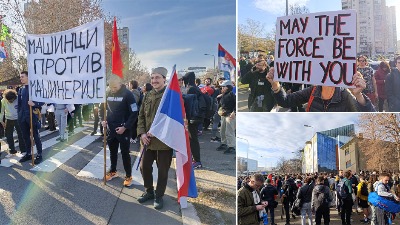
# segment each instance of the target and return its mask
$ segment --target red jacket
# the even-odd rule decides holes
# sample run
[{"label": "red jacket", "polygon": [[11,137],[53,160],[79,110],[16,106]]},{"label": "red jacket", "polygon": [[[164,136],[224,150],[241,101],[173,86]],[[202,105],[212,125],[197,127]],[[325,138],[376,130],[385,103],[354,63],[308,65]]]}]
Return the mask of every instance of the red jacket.
[{"label": "red jacket", "polygon": [[386,78],[388,73],[384,71],[384,70],[379,67],[380,68],[376,71],[374,76],[375,76],[377,87],[378,94],[379,98],[387,99],[386,98],[385,84],[385,80]]}]

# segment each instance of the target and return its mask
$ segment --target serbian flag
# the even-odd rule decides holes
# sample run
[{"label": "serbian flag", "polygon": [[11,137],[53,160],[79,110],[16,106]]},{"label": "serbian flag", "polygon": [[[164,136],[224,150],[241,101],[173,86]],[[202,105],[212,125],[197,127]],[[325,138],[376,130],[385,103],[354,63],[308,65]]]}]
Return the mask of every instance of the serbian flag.
[{"label": "serbian flag", "polygon": [[236,61],[234,57],[228,52],[219,44],[218,47],[218,64],[220,71],[223,71],[229,74],[229,77],[226,78],[232,79],[230,78],[234,77],[234,73],[236,66]]},{"label": "serbian flag", "polygon": [[0,49],[0,58],[6,58],[7,56],[7,54],[4,47],[4,42],[1,42]]},{"label": "serbian flag", "polygon": [[174,66],[169,83],[164,93],[149,132],[171,148],[176,150],[176,170],[178,193],[178,202],[181,202],[182,209],[183,207],[182,201],[186,201],[186,197],[196,198],[198,196],[192,163],[192,158],[188,131],[185,125],[185,117],[186,117],[183,99],[180,89],[176,70],[176,66]]},{"label": "serbian flag", "polygon": [[114,16],[114,21],[112,39],[112,73],[119,76],[119,77],[123,78],[123,73],[122,71],[124,67],[123,64],[121,57],[117,30],[116,19]]}]

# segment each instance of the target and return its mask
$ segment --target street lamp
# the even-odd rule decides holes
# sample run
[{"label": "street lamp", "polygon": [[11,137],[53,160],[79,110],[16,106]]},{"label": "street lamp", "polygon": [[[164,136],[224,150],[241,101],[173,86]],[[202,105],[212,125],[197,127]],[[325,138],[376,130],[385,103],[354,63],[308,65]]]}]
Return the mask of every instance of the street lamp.
[{"label": "street lamp", "polygon": [[248,156],[249,148],[249,141],[247,139],[239,137],[235,137],[238,139],[241,139],[246,141],[248,146],[247,147],[247,169],[246,167],[247,171],[247,175],[248,177],[249,170],[248,166],[249,164],[248,160],[249,160]]},{"label": "street lamp", "polygon": [[312,158],[312,173],[315,173],[314,164],[314,154],[313,141],[314,131],[314,127],[310,125],[304,125],[304,127],[311,128],[312,128],[312,136],[311,141],[307,141],[306,144],[311,144]]},{"label": "street lamp", "polygon": [[214,65],[213,69],[214,75],[214,82],[216,80],[215,65],[215,55],[206,53],[203,55],[213,56],[213,61]]}]

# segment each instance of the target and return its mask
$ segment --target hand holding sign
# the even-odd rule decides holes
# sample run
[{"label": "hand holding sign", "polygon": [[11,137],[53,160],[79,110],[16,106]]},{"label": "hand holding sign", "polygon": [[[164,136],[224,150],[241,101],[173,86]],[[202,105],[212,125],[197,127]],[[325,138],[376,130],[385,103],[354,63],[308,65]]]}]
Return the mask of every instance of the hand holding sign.
[{"label": "hand holding sign", "polygon": [[272,87],[272,88],[274,91],[275,92],[280,89],[280,85],[279,81],[274,80],[274,67],[271,67],[267,75],[266,74],[266,79],[271,83]]},{"label": "hand holding sign", "polygon": [[364,79],[363,78],[362,74],[359,72],[355,73],[353,76],[352,84],[357,88],[355,88],[351,90],[353,94],[357,99],[357,100],[361,105],[365,105],[365,100],[363,94],[362,96],[362,92],[366,87],[366,83]]}]

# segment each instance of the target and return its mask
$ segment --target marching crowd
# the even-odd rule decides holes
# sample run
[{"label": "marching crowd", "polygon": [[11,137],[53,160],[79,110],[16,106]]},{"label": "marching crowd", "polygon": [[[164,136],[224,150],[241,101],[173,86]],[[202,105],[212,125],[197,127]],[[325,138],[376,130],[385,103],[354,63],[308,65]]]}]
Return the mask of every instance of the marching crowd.
[{"label": "marching crowd", "polygon": [[[356,87],[351,89],[337,87],[304,85],[295,83],[280,83],[274,79],[274,58],[272,55],[266,56],[260,53],[257,57],[249,59],[242,57],[239,62],[240,68],[240,82],[249,85],[248,108],[250,112],[270,112],[274,107],[278,106],[290,109],[291,112],[306,112],[304,111],[322,112],[326,111],[333,112],[373,112],[377,110],[381,111],[398,112],[400,109],[400,93],[397,88],[400,84],[400,55],[389,63],[385,61],[381,61],[376,71],[368,64],[368,58],[362,55],[357,58],[357,72],[353,75],[352,84]],[[388,107],[383,107],[386,100]]]},{"label": "marching crowd", "polygon": [[[339,214],[343,225],[349,225],[353,222],[357,224],[386,225],[391,223],[395,218],[395,213],[400,212],[399,208],[400,184],[400,174],[385,172],[380,173],[376,172],[361,171],[359,174],[353,174],[351,170],[345,171],[340,170],[336,175],[327,173],[303,174],[289,174],[282,176],[269,174],[267,177],[261,174],[254,174],[249,177],[238,177],[237,183],[238,193],[238,224],[265,224],[262,218],[264,214],[268,214],[269,220],[268,224],[275,225],[275,211],[280,198],[285,215],[286,221],[286,225],[290,225],[291,217],[301,216],[301,225],[323,224],[330,224],[330,208],[335,207]],[[364,217],[360,222],[356,221],[352,218],[353,208],[355,212],[362,211]]]},{"label": "marching crowd", "polygon": [[[56,140],[60,142],[65,142],[69,136],[73,135],[75,127],[83,127],[82,120],[88,120],[93,112],[94,122],[92,136],[96,134],[99,126],[101,136],[106,135],[107,142],[110,152],[111,166],[105,177],[106,181],[117,177],[117,165],[118,149],[120,149],[126,175],[122,184],[128,187],[132,185],[131,157],[129,153],[130,143],[136,143],[139,139],[143,150],[140,166],[146,192],[137,200],[142,203],[154,198],[154,207],[160,210],[163,206],[162,198],[164,194],[168,178],[168,171],[170,167],[174,151],[148,132],[153,121],[166,87],[167,68],[159,67],[152,70],[150,78],[151,82],[140,87],[137,81],[131,81],[126,84],[119,78],[114,77],[109,80],[106,95],[107,102],[99,104],[48,104],[31,101],[29,97],[28,78],[28,72],[24,71],[20,73],[21,87],[6,89],[2,95],[0,116],[1,120],[1,127],[4,131],[9,148],[8,153],[13,155],[17,153],[14,143],[13,130],[17,131],[20,152],[25,154],[19,161],[23,163],[32,159],[30,133],[32,116],[32,132],[37,151],[34,164],[42,163],[42,144],[39,133],[40,128],[56,131],[57,125],[59,136]],[[236,106],[236,97],[234,93],[234,84],[231,80],[218,79],[213,86],[211,78],[205,78],[203,83],[193,72],[189,72],[183,76],[178,77],[184,101],[189,134],[193,168],[201,168],[200,147],[198,136],[202,134],[203,130],[211,127],[213,136],[210,141],[220,143],[220,145],[216,150],[221,151],[225,154],[235,154]],[[156,190],[153,186],[152,166],[155,159],[158,165],[158,180]],[[220,127],[219,138],[217,132]],[[104,116],[104,107],[107,111]],[[102,132],[105,127],[106,133]]]}]

